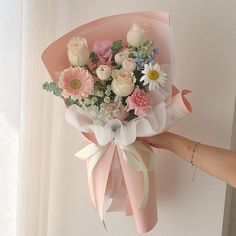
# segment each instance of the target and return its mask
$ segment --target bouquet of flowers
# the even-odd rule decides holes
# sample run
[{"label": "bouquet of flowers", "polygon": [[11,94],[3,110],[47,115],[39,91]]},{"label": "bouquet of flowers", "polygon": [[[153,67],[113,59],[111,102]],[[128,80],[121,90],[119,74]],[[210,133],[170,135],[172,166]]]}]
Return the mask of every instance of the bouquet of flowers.
[{"label": "bouquet of flowers", "polygon": [[138,232],[142,233],[149,231],[156,223],[157,219],[156,215],[155,182],[154,174],[156,159],[151,147],[136,138],[151,136],[165,131],[191,111],[190,105],[184,96],[188,90],[180,92],[172,85],[173,75],[173,60],[171,44],[171,32],[169,26],[169,14],[162,12],[143,12],[107,17],[89,23],[78,28],[62,37],[47,48],[43,54],[43,60],[54,81],[42,84],[44,89],[63,99],[68,107],[66,114],[67,121],[81,131],[88,142],[75,155],[81,159],[87,161],[89,191],[91,200],[94,206],[98,211],[102,221],[104,221],[104,211],[112,211],[125,210],[127,215],[134,214]]}]

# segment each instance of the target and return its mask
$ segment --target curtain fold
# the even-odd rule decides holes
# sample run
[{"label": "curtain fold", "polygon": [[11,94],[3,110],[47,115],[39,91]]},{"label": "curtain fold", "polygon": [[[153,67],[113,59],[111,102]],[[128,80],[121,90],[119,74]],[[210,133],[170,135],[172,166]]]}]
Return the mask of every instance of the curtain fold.
[{"label": "curtain fold", "polygon": [[21,8],[21,1],[17,0],[10,1],[2,0],[0,2],[0,96],[0,168],[0,235],[9,236],[15,235],[16,227],[16,217],[17,185],[18,153],[19,155],[19,122],[20,118],[19,111],[20,101],[19,103],[20,91],[20,73],[21,69],[20,65],[21,59],[21,19],[22,15]]},{"label": "curtain fold", "polygon": [[41,89],[43,83],[48,76],[41,61],[41,54],[44,49],[49,43],[52,36],[54,39],[54,19],[56,15],[56,1],[51,1],[43,0],[39,1],[35,0],[23,0],[23,27],[22,50],[22,71],[21,94],[21,111],[20,134],[20,153],[18,179],[18,208],[17,213],[18,217],[17,228],[17,236],[43,236],[47,235],[47,227],[48,205],[50,177],[50,160],[53,145],[52,121],[58,121],[52,116],[57,107],[51,96]]}]

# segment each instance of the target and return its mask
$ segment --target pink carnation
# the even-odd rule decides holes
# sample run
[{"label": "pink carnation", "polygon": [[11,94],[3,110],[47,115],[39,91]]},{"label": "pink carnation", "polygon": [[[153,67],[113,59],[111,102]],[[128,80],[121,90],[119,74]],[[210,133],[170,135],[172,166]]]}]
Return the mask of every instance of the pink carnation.
[{"label": "pink carnation", "polygon": [[147,116],[148,111],[151,107],[151,97],[148,93],[141,89],[137,87],[136,87],[134,91],[131,96],[128,97],[126,101],[127,103],[127,111],[134,110],[134,114],[138,116]]},{"label": "pink carnation", "polygon": [[105,40],[101,41],[96,41],[93,46],[93,51],[95,52],[99,59],[102,64],[106,64],[111,62],[112,56],[112,42],[108,40]]},{"label": "pink carnation", "polygon": [[70,68],[66,69],[61,73],[59,82],[59,86],[62,90],[62,95],[66,98],[70,97],[70,95],[73,99],[77,99],[81,97],[86,97],[93,88],[94,82],[93,83],[93,78],[92,76],[88,71],[81,67],[76,67],[78,68]]}]

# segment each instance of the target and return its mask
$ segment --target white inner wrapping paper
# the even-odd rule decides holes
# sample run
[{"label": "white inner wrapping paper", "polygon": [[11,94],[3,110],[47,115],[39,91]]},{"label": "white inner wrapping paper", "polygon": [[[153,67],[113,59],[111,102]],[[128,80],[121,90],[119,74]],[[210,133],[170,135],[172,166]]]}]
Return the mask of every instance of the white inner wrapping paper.
[{"label": "white inner wrapping paper", "polygon": [[[134,143],[137,137],[146,137],[151,136],[162,133],[171,127],[189,113],[191,112],[191,108],[184,95],[191,91],[185,90],[181,91],[183,92],[179,92],[173,96],[168,105],[165,101],[165,97],[159,92],[155,91],[154,98],[154,102],[153,107],[147,117],[138,117],[128,122],[124,123],[117,119],[110,120],[106,123],[97,124],[92,118],[92,117],[78,109],[77,105],[73,105],[68,108],[66,112],[66,120],[73,126],[78,129],[82,132],[93,134],[96,138],[97,143],[102,146],[104,146],[112,142],[113,142],[122,146],[126,146]],[[166,90],[167,94],[170,93]]]}]

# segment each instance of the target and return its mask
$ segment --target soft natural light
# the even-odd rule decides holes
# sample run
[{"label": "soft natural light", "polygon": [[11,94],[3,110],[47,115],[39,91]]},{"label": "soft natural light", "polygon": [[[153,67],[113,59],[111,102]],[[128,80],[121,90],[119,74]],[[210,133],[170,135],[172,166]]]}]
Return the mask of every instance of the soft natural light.
[{"label": "soft natural light", "polygon": [[12,126],[8,121],[6,117],[1,112],[0,117],[0,135],[1,139],[0,146],[0,184],[1,188],[0,197],[0,235],[12,236],[15,235],[15,229],[16,207],[16,191],[17,169],[18,147],[18,131],[12,127]]},{"label": "soft natural light", "polygon": [[1,189],[0,194],[0,236],[14,236],[16,229],[16,214],[17,192],[17,172],[19,148],[19,120],[20,80],[20,67],[21,35],[21,1],[16,0],[12,1],[2,0],[0,3],[0,69],[1,76],[0,77],[0,92],[1,96],[0,103],[0,185]]}]

